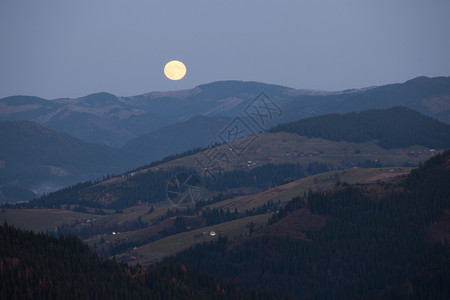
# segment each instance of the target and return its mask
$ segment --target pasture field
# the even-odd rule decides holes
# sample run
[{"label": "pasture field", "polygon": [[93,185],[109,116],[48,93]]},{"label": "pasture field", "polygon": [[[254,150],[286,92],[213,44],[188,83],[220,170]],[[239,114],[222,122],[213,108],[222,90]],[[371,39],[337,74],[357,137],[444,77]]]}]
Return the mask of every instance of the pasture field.
[{"label": "pasture field", "polygon": [[[160,261],[165,257],[170,256],[189,248],[197,244],[210,241],[216,239],[220,236],[226,236],[230,239],[243,235],[243,236],[248,235],[250,226],[253,221],[255,228],[265,225],[271,216],[271,214],[262,214],[264,215],[259,215],[247,217],[232,221],[205,227],[194,230],[181,233],[167,237],[140,247],[126,254],[127,255],[136,257],[132,264],[138,263],[142,265],[148,265]],[[215,234],[213,237],[211,234],[212,230]]]}]

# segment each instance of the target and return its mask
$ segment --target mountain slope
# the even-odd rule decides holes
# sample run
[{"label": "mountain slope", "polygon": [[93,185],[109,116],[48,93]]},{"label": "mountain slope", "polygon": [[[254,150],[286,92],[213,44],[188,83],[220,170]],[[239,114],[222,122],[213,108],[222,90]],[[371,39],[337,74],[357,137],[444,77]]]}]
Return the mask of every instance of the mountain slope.
[{"label": "mountain slope", "polygon": [[432,148],[450,148],[450,125],[443,123],[405,107],[394,107],[394,108],[375,110],[367,110],[359,113],[339,114],[332,114],[303,119],[299,121],[279,125],[269,130],[271,132],[279,132],[281,131],[295,133],[302,136],[321,138],[336,141],[361,142],[373,140],[377,141],[377,144],[385,148],[400,148],[415,145],[420,145]]},{"label": "mountain slope", "polygon": [[[442,77],[432,78],[420,77],[401,84],[394,84],[362,89],[331,92],[300,90],[274,85],[255,82],[231,81],[223,81],[200,85],[192,89],[166,92],[154,92],[131,97],[119,97],[106,93],[98,93],[76,99],[58,99],[49,101],[35,97],[17,96],[0,99],[0,120],[23,120],[34,121],[56,130],[64,132],[89,142],[100,143],[115,147],[121,147],[133,139],[163,127],[185,121],[197,116],[224,116],[233,118],[245,116],[245,110],[261,92],[265,92],[282,110],[282,114],[272,120],[273,125],[281,123],[324,114],[335,113],[357,112],[362,110],[386,108],[394,106],[405,106],[450,124],[450,77]],[[168,155],[175,153],[164,153]]]},{"label": "mountain slope", "polygon": [[0,99],[0,121],[13,120],[30,120],[37,119],[46,114],[50,114],[61,107],[59,104],[48,100],[37,97],[27,96],[13,96]]},{"label": "mountain slope", "polygon": [[[14,187],[40,193],[47,192],[63,185],[73,184],[78,181],[96,178],[108,173],[120,173],[134,165],[132,158],[116,150],[103,146],[87,143],[62,133],[59,133],[33,122],[21,121],[0,122],[0,183],[2,191],[10,191]],[[16,199],[6,196],[4,192],[0,197],[2,202],[9,200],[26,200],[20,196]]]},{"label": "mountain slope", "polygon": [[357,112],[369,109],[378,109],[387,108],[395,106],[405,106],[424,114],[439,119],[444,122],[450,123],[450,77],[439,77],[433,78],[419,77],[400,84],[393,84],[345,93],[318,95],[299,95],[295,100],[290,102],[283,107],[285,113],[284,118],[285,121],[292,121],[314,116],[332,113],[338,113]]},{"label": "mountain slope", "polygon": [[218,134],[233,120],[231,118],[223,117],[212,117],[198,116],[186,121],[182,122],[159,129],[151,133],[144,135],[132,140],[120,149],[142,159],[142,164],[158,160],[163,158],[168,154],[174,154],[179,153],[199,147],[203,148],[208,146],[212,143],[219,142]]}]

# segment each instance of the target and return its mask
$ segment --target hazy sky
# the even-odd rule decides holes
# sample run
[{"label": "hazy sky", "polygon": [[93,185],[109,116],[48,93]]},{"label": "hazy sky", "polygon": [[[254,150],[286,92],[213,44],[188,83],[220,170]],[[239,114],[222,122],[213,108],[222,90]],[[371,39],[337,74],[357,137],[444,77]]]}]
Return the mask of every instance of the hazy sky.
[{"label": "hazy sky", "polygon": [[[47,0],[0,0],[0,97],[20,94],[40,96],[49,99],[64,97],[79,97],[96,92],[105,91],[121,96],[131,96],[147,92],[191,88],[201,84],[219,80],[235,80],[258,81],[298,88],[337,90],[400,82],[422,75],[433,76],[450,76],[450,0],[300,0],[246,1],[215,0],[195,1],[79,0],[75,1]],[[188,68],[186,77],[180,81],[170,81],[163,76],[164,63],[173,59],[182,60]]]}]

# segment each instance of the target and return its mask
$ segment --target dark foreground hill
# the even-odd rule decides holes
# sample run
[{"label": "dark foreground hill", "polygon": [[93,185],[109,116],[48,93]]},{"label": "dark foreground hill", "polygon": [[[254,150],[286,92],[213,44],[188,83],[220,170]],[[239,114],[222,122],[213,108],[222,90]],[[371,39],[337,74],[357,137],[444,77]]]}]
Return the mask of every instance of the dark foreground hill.
[{"label": "dark foreground hill", "polygon": [[276,295],[270,292],[259,290],[245,291],[238,289],[232,284],[224,283],[203,272],[199,272],[174,263],[160,264],[147,268],[140,267],[130,268],[113,260],[101,259],[79,239],[73,236],[61,236],[57,238],[43,234],[39,234],[14,228],[5,223],[0,229],[0,299],[7,299],[250,299],[278,299]]},{"label": "dark foreground hill", "polygon": [[271,132],[287,132],[296,133],[302,136],[321,138],[329,140],[354,142],[358,143],[375,140],[380,147],[387,148],[401,148],[413,145],[420,145],[428,147],[441,149],[450,148],[450,125],[444,123],[405,107],[394,107],[389,109],[369,110],[363,111],[359,113],[337,114],[331,114],[310,118],[279,125],[269,130]]},{"label": "dark foreground hill", "polygon": [[295,198],[270,219],[266,227],[253,231],[249,237],[229,242],[225,238],[193,248],[177,255],[174,260],[196,269],[205,270],[223,278],[233,280],[241,286],[249,287],[261,286],[283,293],[288,292],[299,298],[328,299],[450,299],[450,248],[448,242],[450,199],[450,150],[432,158],[422,166],[412,171],[406,179],[387,184],[351,185],[344,183],[338,184],[335,192],[310,192],[308,196]]}]

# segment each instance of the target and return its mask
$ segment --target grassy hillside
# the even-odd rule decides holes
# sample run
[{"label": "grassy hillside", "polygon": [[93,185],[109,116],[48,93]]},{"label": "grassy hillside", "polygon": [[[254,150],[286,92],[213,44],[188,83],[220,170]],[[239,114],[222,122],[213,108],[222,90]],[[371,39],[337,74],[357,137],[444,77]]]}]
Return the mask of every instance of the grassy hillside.
[{"label": "grassy hillside", "polygon": [[[250,225],[257,227],[265,225],[271,216],[268,214],[264,214],[244,218],[211,226],[207,226],[194,230],[170,236],[131,250],[123,254],[116,255],[117,259],[129,262],[133,264],[137,264],[146,265],[156,263],[167,257],[187,249],[194,245],[216,240],[221,236],[225,236],[232,238],[248,235],[249,231]],[[122,238],[129,238],[133,236],[133,233],[124,233]],[[92,243],[92,241],[87,242]]]},{"label": "grassy hillside", "polygon": [[41,232],[54,231],[59,226],[66,224],[72,224],[76,222],[81,222],[94,218],[100,219],[105,216],[93,216],[92,214],[84,213],[80,213],[68,210],[60,209],[3,209],[1,213],[0,219],[2,223],[6,222],[20,228],[37,232]]},{"label": "grassy hillside", "polygon": [[[371,189],[383,191],[383,187],[376,182],[392,182],[408,175],[412,168],[403,168],[385,169],[379,168],[377,169],[352,169],[320,174],[302,179],[255,194],[235,197],[205,206],[202,210],[211,209],[237,211],[245,215],[270,202],[276,203],[277,207],[281,207],[293,198],[304,195],[311,191],[332,191],[338,182],[349,184],[373,184],[373,186],[369,185]],[[198,229],[170,236],[147,244],[125,254],[117,255],[128,261],[131,255],[137,258],[132,262],[144,263],[155,262],[160,260],[169,254],[174,254],[193,245],[213,240],[220,235],[232,238],[243,236],[247,236],[250,230],[249,224],[253,222],[256,228],[265,224],[274,211],[265,211],[261,214],[211,226],[205,226]],[[145,236],[151,236],[151,227],[134,232],[126,232],[118,236],[108,235],[106,239],[111,243],[117,243],[124,240],[137,242]],[[91,245],[99,244],[100,238],[88,240]],[[212,238],[209,234],[210,231],[215,231],[218,235]],[[150,216],[144,220],[151,220]]]},{"label": "grassy hillside", "polygon": [[[397,180],[406,174],[410,172],[411,168],[390,168],[365,169],[359,168],[323,173],[298,180],[254,194],[237,196],[229,198],[225,196],[223,200],[198,208],[193,214],[187,211],[167,216],[167,212],[174,209],[168,202],[153,206],[133,206],[118,212],[111,210],[102,210],[103,214],[95,214],[95,208],[83,213],[73,211],[74,206],[62,209],[3,209],[0,215],[0,223],[5,221],[19,227],[36,231],[65,232],[73,232],[87,239],[88,244],[102,254],[114,253],[128,262],[131,256],[135,256],[138,262],[158,261],[169,253],[174,254],[191,246],[214,238],[203,233],[213,231],[222,236],[237,237],[241,235],[247,235],[250,229],[248,225],[252,222],[257,227],[266,223],[272,212],[282,206],[294,197],[301,196],[310,191],[323,191],[335,189],[337,183],[373,183],[376,189],[376,182]],[[237,212],[236,220],[210,225],[202,214],[207,211],[225,211]],[[184,216],[186,225],[192,228],[188,231],[168,236],[161,233],[164,229],[173,228],[176,214]],[[266,204],[273,202],[272,211],[267,213],[269,208],[261,209]],[[125,250],[129,252],[122,254]],[[132,251],[134,247],[138,248]]]},{"label": "grassy hillside", "polygon": [[[227,166],[226,170],[238,169],[246,166],[249,160],[257,164],[254,166],[263,165],[269,163],[281,164],[286,163],[299,163],[307,165],[316,161],[320,163],[330,164],[336,168],[348,168],[356,166],[361,166],[368,160],[372,162],[379,160],[382,165],[392,166],[407,165],[418,165],[420,161],[424,161],[433,155],[429,148],[422,146],[411,146],[404,148],[398,148],[384,149],[374,142],[370,141],[359,143],[340,141],[332,141],[319,138],[308,138],[294,133],[279,132],[261,134],[254,137],[244,138],[238,142],[249,146],[237,156],[228,145],[219,146],[218,151],[226,155],[226,162],[223,166]],[[165,163],[158,168],[164,167],[183,166],[190,168],[198,168],[198,161],[205,161],[204,155],[208,152],[203,152],[195,155],[182,158]]]},{"label": "grassy hillside", "polygon": [[[329,170],[336,170],[357,167],[398,166],[415,166],[436,153],[422,146],[413,146],[403,149],[385,149],[372,142],[357,143],[341,142],[336,142],[315,138],[309,138],[282,132],[265,134],[244,138],[244,142],[250,138],[251,144],[238,156],[232,151],[229,145],[224,145],[146,168],[142,168],[98,183],[88,183],[64,189],[41,198],[28,205],[52,208],[57,208],[65,204],[78,205],[99,208],[120,209],[141,204],[154,204],[167,201],[167,184],[174,175],[181,172],[186,172],[194,174],[201,179],[208,192],[215,193],[232,189],[234,193],[256,192],[297,179]],[[209,151],[226,155],[212,164],[212,168],[205,170],[199,162],[207,163]],[[241,139],[235,143],[242,143]]]},{"label": "grassy hillside", "polygon": [[337,182],[353,184],[360,183],[373,183],[394,180],[406,175],[413,169],[409,167],[395,167],[393,168],[371,168],[365,169],[357,168],[328,172],[304,178],[279,186],[267,190],[259,193],[248,195],[241,195],[227,199],[218,203],[211,204],[207,207],[214,208],[218,208],[242,211],[251,210],[270,201],[285,203],[289,201],[294,197],[301,196],[310,191],[326,191],[334,188]]}]

